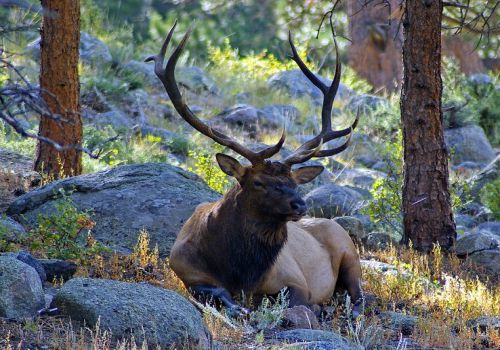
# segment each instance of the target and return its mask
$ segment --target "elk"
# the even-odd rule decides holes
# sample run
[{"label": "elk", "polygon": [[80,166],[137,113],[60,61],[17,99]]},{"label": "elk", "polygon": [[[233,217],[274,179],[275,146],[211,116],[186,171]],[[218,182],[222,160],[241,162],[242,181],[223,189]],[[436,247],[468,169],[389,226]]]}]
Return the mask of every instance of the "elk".
[{"label": "elk", "polygon": [[[323,166],[304,166],[294,170],[292,166],[315,158],[332,156],[346,149],[359,118],[349,127],[341,130],[332,130],[331,121],[332,106],[340,81],[340,63],[337,55],[335,75],[330,87],[309,70],[299,56],[289,33],[289,40],[293,59],[308,79],[321,90],[324,96],[322,107],[322,128],[319,134],[303,144],[281,162],[268,159],[279,152],[285,140],[285,130],[277,143],[258,152],[254,152],[227,135],[201,121],[191,110],[182,97],[175,78],[175,67],[190,35],[190,29],[183,37],[164,66],[165,54],[175,28],[175,23],[167,36],[158,55],[147,58],[145,62],[154,61],[156,74],[163,84],[173,105],[181,117],[196,130],[247,159],[252,164],[243,166],[234,158],[218,152],[216,159],[222,171],[238,181],[218,202],[200,204],[182,228],[171,250],[170,266],[193,295],[199,298],[214,298],[236,314],[244,314],[249,312],[233,300],[234,295],[242,292],[260,295],[273,295],[286,287],[289,291],[289,306],[304,305],[310,307],[328,300],[333,294],[337,285],[342,285],[349,293],[356,313],[362,298],[360,283],[361,273],[359,257],[352,241],[347,233],[340,225],[329,219],[306,218],[306,204],[297,191],[297,186],[311,181],[323,171]],[[346,142],[337,148],[321,149],[329,141],[349,135]]]}]

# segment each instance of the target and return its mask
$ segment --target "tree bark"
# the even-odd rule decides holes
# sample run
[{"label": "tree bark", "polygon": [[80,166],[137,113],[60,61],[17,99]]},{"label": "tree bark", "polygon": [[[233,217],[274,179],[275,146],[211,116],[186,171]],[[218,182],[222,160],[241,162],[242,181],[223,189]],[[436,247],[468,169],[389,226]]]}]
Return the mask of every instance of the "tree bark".
[{"label": "tree bark", "polygon": [[441,30],[442,0],[407,0],[403,21],[404,42],[403,47],[403,56],[404,76],[401,97],[401,110],[403,129],[404,157],[404,176],[402,205],[403,211],[404,239],[407,243],[411,240],[415,248],[421,251],[430,251],[433,247],[433,243],[438,243],[445,249],[452,248],[456,239],[456,231],[448,188],[448,165],[447,152],[443,132],[441,100],[442,91],[441,68]]},{"label": "tree bark", "polygon": [[384,89],[389,92],[397,91],[402,77],[402,68],[401,55],[402,33],[398,31],[399,15],[399,0],[390,0],[390,8],[382,1],[348,0],[347,9],[349,20],[349,31],[352,42],[348,49],[348,56],[349,64],[361,77],[365,79],[377,90]]},{"label": "tree bark", "polygon": [[[42,95],[52,113],[58,115],[67,121],[56,121],[53,116],[42,116],[39,129],[39,135],[46,137],[62,145],[81,145],[82,139],[82,125],[80,113],[78,66],[80,33],[80,0],[42,0],[41,5],[47,11],[43,18],[41,34],[41,59],[40,86],[43,91]],[[82,173],[82,153],[73,147],[60,152],[47,143],[39,142],[35,164],[35,169],[55,178],[77,175]]]}]

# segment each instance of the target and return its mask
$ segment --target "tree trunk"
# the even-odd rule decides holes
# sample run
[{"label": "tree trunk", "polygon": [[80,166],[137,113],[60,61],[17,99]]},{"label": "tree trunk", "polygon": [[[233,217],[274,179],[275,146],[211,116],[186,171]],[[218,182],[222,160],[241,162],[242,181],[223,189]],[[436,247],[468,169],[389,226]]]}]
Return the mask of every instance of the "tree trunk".
[{"label": "tree trunk", "polygon": [[349,64],[360,76],[368,81],[376,90],[384,89],[390,92],[398,90],[402,75],[401,49],[402,35],[398,30],[399,16],[399,0],[390,0],[391,7],[386,6],[384,2],[378,1],[372,1],[348,0],[347,9],[349,21],[349,31],[352,42],[348,49],[348,56]]},{"label": "tree trunk", "polygon": [[[42,116],[39,129],[39,135],[50,139],[61,145],[81,145],[82,139],[82,125],[80,113],[78,67],[80,32],[80,0],[42,0],[41,3],[47,14],[43,18],[41,37],[41,59],[40,86],[43,91],[42,95],[52,113],[58,115],[67,121],[56,121],[53,116]],[[82,174],[82,156],[80,151],[71,147],[60,152],[47,143],[39,142],[35,164],[35,169],[56,178]]]},{"label": "tree trunk", "polygon": [[404,239],[407,243],[411,240],[415,248],[422,251],[431,251],[433,243],[438,243],[445,249],[453,247],[456,237],[456,232],[448,188],[448,165],[446,145],[444,141],[441,102],[442,88],[441,71],[441,30],[442,0],[425,0],[417,1],[407,0],[403,23],[404,38],[403,53],[404,76],[401,97],[401,110],[403,129],[404,159],[403,210]]}]

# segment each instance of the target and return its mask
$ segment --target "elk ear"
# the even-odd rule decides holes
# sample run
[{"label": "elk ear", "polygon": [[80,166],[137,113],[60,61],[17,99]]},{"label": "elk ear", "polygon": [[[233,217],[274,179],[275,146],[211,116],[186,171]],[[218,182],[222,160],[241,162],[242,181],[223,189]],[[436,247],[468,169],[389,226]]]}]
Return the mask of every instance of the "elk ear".
[{"label": "elk ear", "polygon": [[292,177],[297,184],[303,184],[307,183],[311,181],[315,178],[324,170],[324,166],[305,166],[293,171],[292,172]]},{"label": "elk ear", "polygon": [[239,181],[243,177],[245,169],[236,159],[230,156],[220,153],[216,153],[216,159],[222,171],[226,174],[234,177]]}]

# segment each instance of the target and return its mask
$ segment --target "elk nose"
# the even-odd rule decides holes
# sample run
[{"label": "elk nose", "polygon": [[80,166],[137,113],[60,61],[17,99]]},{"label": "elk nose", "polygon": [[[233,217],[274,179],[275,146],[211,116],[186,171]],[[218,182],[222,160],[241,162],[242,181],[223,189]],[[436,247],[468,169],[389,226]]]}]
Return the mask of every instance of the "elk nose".
[{"label": "elk nose", "polygon": [[300,215],[305,213],[307,208],[306,205],[306,204],[303,199],[299,198],[295,198],[297,199],[293,199],[290,204],[291,208],[295,213],[300,214]]}]

